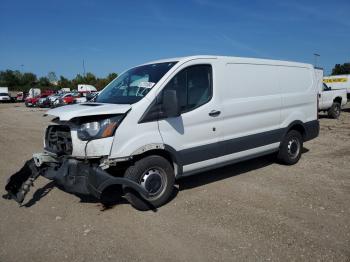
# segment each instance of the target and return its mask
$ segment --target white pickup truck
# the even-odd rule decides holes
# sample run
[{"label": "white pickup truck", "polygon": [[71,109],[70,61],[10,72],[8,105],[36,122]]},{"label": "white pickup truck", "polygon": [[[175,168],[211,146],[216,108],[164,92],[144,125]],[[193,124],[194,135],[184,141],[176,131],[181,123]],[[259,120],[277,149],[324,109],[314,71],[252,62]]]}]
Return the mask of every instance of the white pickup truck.
[{"label": "white pickup truck", "polygon": [[340,115],[342,107],[347,103],[347,90],[345,89],[333,89],[325,84],[323,83],[322,87],[319,93],[319,111],[321,111],[328,112],[328,116],[332,118],[337,119]]}]

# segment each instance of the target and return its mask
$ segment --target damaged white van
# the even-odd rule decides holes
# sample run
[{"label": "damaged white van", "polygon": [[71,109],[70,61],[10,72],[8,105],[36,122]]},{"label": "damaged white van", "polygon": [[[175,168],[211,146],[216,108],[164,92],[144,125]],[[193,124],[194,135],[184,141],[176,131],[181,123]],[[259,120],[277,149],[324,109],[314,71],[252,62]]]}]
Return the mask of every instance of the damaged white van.
[{"label": "damaged white van", "polygon": [[26,175],[13,175],[6,187],[10,196],[19,202],[22,202],[32,183],[39,175],[54,180],[69,192],[93,195],[99,199],[106,189],[117,186],[122,189],[127,200],[138,209],[144,210],[150,207],[158,207],[166,203],[173,191],[175,179],[266,154],[276,153],[277,159],[282,163],[289,165],[297,163],[301,156],[303,143],[318,136],[319,132],[317,86],[313,65],[300,63],[236,57],[202,56],[186,57],[160,60],[135,67],[123,73],[109,84],[104,89],[93,102],[66,106],[48,111],[48,115],[54,116],[52,123],[46,130],[43,153],[34,154],[33,161],[29,161],[30,172]]}]

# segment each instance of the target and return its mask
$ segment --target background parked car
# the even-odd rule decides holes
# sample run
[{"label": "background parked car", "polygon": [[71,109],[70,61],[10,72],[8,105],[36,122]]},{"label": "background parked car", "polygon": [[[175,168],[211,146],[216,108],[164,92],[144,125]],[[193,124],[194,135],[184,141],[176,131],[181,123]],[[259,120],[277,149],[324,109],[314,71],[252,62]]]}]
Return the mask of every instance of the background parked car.
[{"label": "background parked car", "polygon": [[50,103],[49,96],[43,96],[40,98],[39,99],[37,103],[37,106],[42,107],[40,108],[50,107]]},{"label": "background parked car", "polygon": [[46,91],[41,94],[41,95],[33,97],[28,97],[25,101],[25,105],[28,107],[41,106],[41,108],[44,104],[47,97],[55,93],[51,90],[46,90]]},{"label": "background parked car", "polygon": [[82,103],[87,101],[86,98],[87,97],[84,97],[82,93],[78,92],[70,92],[72,93],[67,93],[61,96],[58,100],[58,102],[56,99],[55,106],[55,107],[72,104],[77,103]]},{"label": "background parked car", "polygon": [[0,102],[10,102],[11,100],[11,98],[8,92],[8,87],[0,87]]},{"label": "background parked car", "polygon": [[315,68],[315,72],[318,88],[318,103],[319,101],[318,108],[319,111],[327,112],[329,117],[336,119],[340,116],[341,110],[347,102],[347,90],[343,88],[344,89],[334,89],[327,85],[323,81],[323,68]]},{"label": "background parked car", "polygon": [[11,102],[11,98],[8,93],[0,93],[0,102]]},{"label": "background parked car", "polygon": [[59,99],[64,93],[58,93],[51,95],[47,97],[49,103],[49,107],[54,107],[54,105],[55,101]]},{"label": "background parked car", "polygon": [[16,95],[16,102],[24,102],[26,97],[27,97],[28,94],[24,92],[18,92]]},{"label": "background parked car", "polygon": [[40,96],[38,96],[32,97],[30,96],[25,99],[25,103],[26,107],[32,107],[36,105],[37,101],[38,100]]},{"label": "background parked car", "polygon": [[322,111],[327,112],[329,117],[336,119],[340,116],[341,110],[346,104],[347,102],[347,93],[345,89],[334,89],[334,90],[330,87],[323,83],[322,89],[319,92],[319,111]]}]

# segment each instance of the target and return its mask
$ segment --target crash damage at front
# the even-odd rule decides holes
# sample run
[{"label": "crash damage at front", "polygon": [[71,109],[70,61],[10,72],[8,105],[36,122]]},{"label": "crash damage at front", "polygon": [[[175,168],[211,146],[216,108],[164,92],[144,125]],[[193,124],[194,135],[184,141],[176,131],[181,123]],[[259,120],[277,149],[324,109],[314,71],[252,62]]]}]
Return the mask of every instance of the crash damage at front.
[{"label": "crash damage at front", "polygon": [[81,161],[74,159],[66,158],[58,159],[46,153],[39,154],[34,154],[32,159],[26,162],[23,168],[18,172],[10,177],[5,189],[8,192],[6,196],[7,199],[12,199],[19,203],[23,202],[27,194],[37,178],[41,176],[54,181],[68,192],[76,194],[87,195],[91,195],[99,199],[100,199],[102,192],[108,187],[114,185],[120,185],[136,191],[145,199],[148,197],[149,193],[145,189],[135,182],[125,178],[119,177],[115,177],[111,175],[96,164],[92,164],[87,162]]},{"label": "crash damage at front", "polygon": [[[137,192],[140,197],[144,199],[148,199],[149,195],[147,190],[139,184],[129,179],[111,174],[106,171],[106,165],[101,163],[101,159],[97,158],[88,159],[87,157],[83,158],[72,157],[72,148],[74,143],[72,142],[71,131],[77,128],[77,123],[71,122],[62,122],[53,120],[57,124],[48,126],[45,136],[45,152],[33,154],[33,158],[27,161],[21,169],[9,178],[5,188],[7,193],[4,197],[8,199],[12,199],[21,204],[33,185],[35,180],[42,176],[53,181],[67,192],[82,195],[89,195],[100,199],[103,191],[110,186],[118,185]],[[55,112],[52,112],[53,116],[60,115]],[[86,146],[89,142],[90,141],[86,141]]]}]

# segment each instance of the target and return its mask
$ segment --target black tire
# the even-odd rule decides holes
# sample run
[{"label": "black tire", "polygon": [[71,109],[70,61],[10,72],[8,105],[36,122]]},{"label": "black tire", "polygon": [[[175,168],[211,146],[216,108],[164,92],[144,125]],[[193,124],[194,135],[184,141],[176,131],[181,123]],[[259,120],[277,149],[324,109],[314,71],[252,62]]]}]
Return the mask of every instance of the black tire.
[{"label": "black tire", "polygon": [[328,115],[330,118],[337,119],[339,118],[341,110],[341,106],[339,102],[333,102],[332,106],[331,107],[328,111]]},{"label": "black tire", "polygon": [[282,142],[278,153],[277,158],[282,164],[288,165],[292,165],[296,164],[299,160],[301,156],[303,145],[303,140],[302,136],[299,131],[293,130],[292,130],[287,133]]},{"label": "black tire", "polygon": [[162,206],[168,201],[173,191],[175,179],[174,169],[167,159],[157,155],[151,155],[136,161],[132,166],[128,167],[124,175],[124,177],[134,181],[142,185],[147,190],[153,194],[150,198],[145,201],[138,193],[128,188],[124,188],[125,197],[133,207],[139,210],[144,211]]}]

